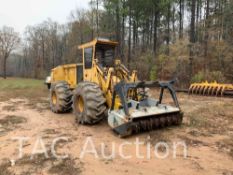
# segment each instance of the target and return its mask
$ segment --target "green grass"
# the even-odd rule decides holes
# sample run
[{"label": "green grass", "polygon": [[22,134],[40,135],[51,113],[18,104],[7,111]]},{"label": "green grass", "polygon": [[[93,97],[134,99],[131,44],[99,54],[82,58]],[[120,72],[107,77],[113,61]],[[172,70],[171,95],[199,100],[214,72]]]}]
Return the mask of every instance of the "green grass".
[{"label": "green grass", "polygon": [[29,79],[17,78],[10,78],[4,79],[0,78],[0,90],[9,89],[26,89],[37,88],[35,89],[39,88],[43,88],[44,84],[44,81],[42,80]]},{"label": "green grass", "polygon": [[0,78],[0,101],[7,101],[14,98],[27,98],[34,102],[35,101],[39,100],[42,97],[47,97],[49,93],[49,92],[46,85],[44,85],[44,81],[42,80],[31,79],[19,78],[10,78],[4,79]]}]

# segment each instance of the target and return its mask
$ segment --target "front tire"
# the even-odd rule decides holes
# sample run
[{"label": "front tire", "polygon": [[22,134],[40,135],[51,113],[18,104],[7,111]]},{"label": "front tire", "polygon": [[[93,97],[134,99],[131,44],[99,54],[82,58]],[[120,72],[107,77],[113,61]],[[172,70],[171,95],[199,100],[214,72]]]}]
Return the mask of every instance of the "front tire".
[{"label": "front tire", "polygon": [[50,104],[51,110],[55,113],[63,113],[71,111],[72,107],[72,91],[71,91],[67,82],[62,82],[55,83],[51,85],[50,92]]},{"label": "front tire", "polygon": [[83,82],[79,84],[78,84],[77,88],[74,90],[73,101],[73,111],[76,117],[76,121],[79,123],[84,124],[95,124],[99,122],[105,117],[104,113],[106,110],[106,100],[103,95],[103,93],[98,85],[94,83],[90,82]]}]

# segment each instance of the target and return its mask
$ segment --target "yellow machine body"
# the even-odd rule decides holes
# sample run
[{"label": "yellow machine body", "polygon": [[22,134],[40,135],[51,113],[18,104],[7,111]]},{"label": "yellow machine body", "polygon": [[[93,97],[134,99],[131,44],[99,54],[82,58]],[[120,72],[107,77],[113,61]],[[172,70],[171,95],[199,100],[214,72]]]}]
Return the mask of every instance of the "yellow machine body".
[{"label": "yellow machine body", "polygon": [[[75,89],[80,81],[84,81],[94,82],[99,85],[102,90],[103,91],[107,101],[108,107],[110,107],[112,103],[112,94],[115,83],[116,84],[123,80],[127,82],[136,82],[137,80],[137,72],[135,71],[132,72],[132,75],[128,75],[127,71],[123,69],[121,69],[122,65],[120,60],[115,60],[115,62],[114,66],[115,68],[119,67],[119,71],[117,76],[113,74],[115,69],[112,67],[109,67],[107,71],[107,75],[103,70],[102,71],[98,65],[98,61],[95,57],[95,53],[96,45],[98,44],[112,46],[114,47],[119,43],[110,41],[102,40],[98,40],[96,39],[80,46],[79,47],[82,51],[83,59],[82,57],[83,63],[63,65],[57,67],[51,70],[51,83],[53,83],[61,81],[65,81],[69,84],[71,89]],[[85,49],[87,48],[92,48],[93,52],[92,53],[92,66],[89,67],[91,68],[85,68],[85,55]],[[78,79],[78,74],[79,72],[77,71],[78,67],[82,67],[83,72],[80,74],[81,77],[79,82]],[[120,104],[121,106],[119,99],[116,99],[115,107],[113,108],[119,108]]]},{"label": "yellow machine body", "polygon": [[70,65],[65,65],[59,66],[53,69],[52,68],[51,75],[51,82],[64,81],[69,82],[67,83],[71,86],[69,87],[73,89],[76,87],[78,81],[77,78],[77,73],[76,75],[77,70],[77,66],[80,65],[82,66],[82,64],[68,64]]}]

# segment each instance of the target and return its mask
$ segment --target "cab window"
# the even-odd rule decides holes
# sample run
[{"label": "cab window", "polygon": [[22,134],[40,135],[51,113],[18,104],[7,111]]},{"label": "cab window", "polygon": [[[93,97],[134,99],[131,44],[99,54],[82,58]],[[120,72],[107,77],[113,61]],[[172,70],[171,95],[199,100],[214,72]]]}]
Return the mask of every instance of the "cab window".
[{"label": "cab window", "polygon": [[102,44],[98,44],[96,47],[96,57],[99,61],[100,65],[103,67],[112,67],[114,65],[115,51],[115,47],[113,46],[106,45]]},{"label": "cab window", "polygon": [[93,48],[92,47],[90,48],[85,48],[84,51],[84,57],[85,69],[88,69],[92,67],[92,62],[93,52]]}]

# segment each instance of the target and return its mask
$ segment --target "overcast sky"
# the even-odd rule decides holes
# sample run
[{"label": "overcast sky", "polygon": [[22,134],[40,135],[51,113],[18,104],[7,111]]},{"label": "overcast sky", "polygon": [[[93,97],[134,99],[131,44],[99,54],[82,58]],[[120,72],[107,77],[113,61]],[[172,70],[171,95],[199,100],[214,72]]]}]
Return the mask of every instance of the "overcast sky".
[{"label": "overcast sky", "polygon": [[69,16],[71,11],[77,8],[82,9],[82,8],[87,9],[88,7],[89,0],[0,0],[0,28],[4,25],[10,26],[16,28],[14,29],[22,34],[24,30],[27,25],[34,25],[40,23],[49,18],[60,23],[65,23],[67,20]]}]

